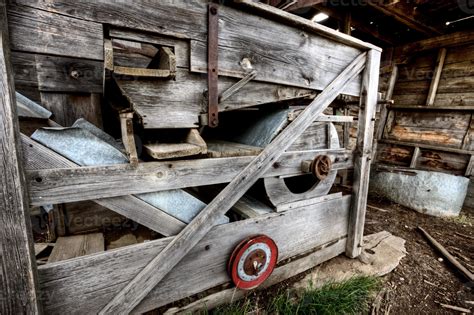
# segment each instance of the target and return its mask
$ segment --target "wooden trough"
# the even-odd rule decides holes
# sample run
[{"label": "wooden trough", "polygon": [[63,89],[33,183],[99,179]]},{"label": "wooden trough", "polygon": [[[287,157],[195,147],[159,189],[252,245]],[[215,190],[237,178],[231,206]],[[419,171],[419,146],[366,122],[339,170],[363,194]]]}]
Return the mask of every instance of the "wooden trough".
[{"label": "wooden trough", "polygon": [[[2,210],[0,217],[8,229],[2,229],[3,290],[1,313],[17,312],[58,314],[111,313],[143,313],[197,295],[225,296],[233,285],[227,269],[228,260],[235,247],[243,240],[257,234],[265,235],[274,241],[278,249],[277,266],[261,287],[266,287],[298,274],[342,253],[352,258],[360,255],[367,195],[381,49],[372,45],[272,7],[249,0],[239,0],[227,6],[201,1],[133,1],[96,0],[66,1],[15,0],[6,5],[2,1],[0,77],[2,126],[0,136],[2,171]],[[29,217],[30,207],[68,203],[90,200],[164,236],[153,241],[37,266],[33,252]],[[39,140],[38,134],[19,134],[16,110],[15,89],[53,112],[54,118],[42,120],[51,126],[72,124],[58,110],[60,104],[82,97],[73,93],[89,93],[91,106],[101,93],[110,108],[114,109],[128,163],[108,165],[84,164],[64,155],[60,150]],[[183,189],[206,203],[188,223],[178,218],[170,211],[143,200],[143,194]],[[340,94],[360,97],[356,149],[346,150],[347,140],[341,142],[335,124],[342,123],[346,129],[354,119],[327,110]],[[352,192],[343,194],[333,186],[338,170],[354,168]],[[292,191],[289,181],[298,182],[312,174],[319,175],[305,191]],[[261,201],[246,192],[262,182],[267,199]],[[206,199],[202,190],[209,185],[226,186]],[[230,211],[237,214],[224,224],[221,218]],[[241,131],[233,128],[234,124],[246,127]],[[113,118],[103,114],[104,123]]]}]

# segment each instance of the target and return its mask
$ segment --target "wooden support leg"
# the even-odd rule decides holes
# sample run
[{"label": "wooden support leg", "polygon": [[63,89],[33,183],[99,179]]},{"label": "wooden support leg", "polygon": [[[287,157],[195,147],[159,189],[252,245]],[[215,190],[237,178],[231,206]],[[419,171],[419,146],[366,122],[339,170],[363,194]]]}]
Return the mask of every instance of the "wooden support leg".
[{"label": "wooden support leg", "polygon": [[348,231],[348,238],[346,250],[346,255],[352,258],[356,257],[361,253],[362,241],[364,227],[370,169],[370,165],[372,157],[372,148],[375,113],[375,109],[377,102],[377,94],[379,74],[380,58],[380,51],[370,50],[367,57],[367,62],[362,81],[361,99],[359,115],[359,122],[357,144],[354,160],[354,173],[353,194]]},{"label": "wooden support leg", "polygon": [[0,221],[2,225],[0,232],[0,314],[37,314],[42,312],[41,305],[37,298],[38,292],[36,264],[31,231],[28,202],[25,180],[21,162],[21,152],[19,142],[19,129],[16,111],[16,102],[12,68],[10,62],[7,18],[5,0],[0,0],[0,134]]},{"label": "wooden support leg", "polygon": [[129,112],[119,114],[120,115],[121,127],[122,139],[126,152],[129,158],[130,163],[133,165],[138,165],[138,156],[134,137],[133,126],[133,113]]},{"label": "wooden support leg", "polygon": [[[100,314],[129,314],[134,308],[181,260],[212,228],[220,219],[264,173],[276,160],[313,122],[343,90],[346,84],[352,81],[362,70],[366,61],[366,53],[362,53],[332,82],[328,85],[298,117],[292,122],[241,172],[227,185],[225,189],[194,218],[192,222],[185,227],[150,263],[101,310]],[[375,85],[375,103],[377,100],[377,89]],[[378,76],[378,67],[374,74]]]}]

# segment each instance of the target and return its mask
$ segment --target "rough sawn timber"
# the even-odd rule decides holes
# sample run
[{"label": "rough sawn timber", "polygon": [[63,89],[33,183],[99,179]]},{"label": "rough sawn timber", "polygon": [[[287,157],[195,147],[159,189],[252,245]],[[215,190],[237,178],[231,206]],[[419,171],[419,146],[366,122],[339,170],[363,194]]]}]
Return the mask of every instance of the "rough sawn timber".
[{"label": "rough sawn timber", "polygon": [[[365,52],[356,57],[346,69],[337,76],[293,122],[284,130],[241,172],[194,218],[192,222],[188,225],[154,258],[101,310],[99,314],[117,313],[126,314],[132,311],[148,294],[210,230],[218,221],[245,193],[264,173],[273,163],[292,143],[317,118],[344,89],[347,83],[355,79],[364,68],[367,54]],[[378,76],[378,70],[374,73]]]},{"label": "rough sawn timber", "polygon": [[[347,230],[350,196],[328,201],[317,205],[299,208],[286,212],[270,214],[222,225],[215,226],[163,280],[159,286],[155,286],[148,296],[131,313],[142,313],[215,287],[230,281],[226,269],[226,263],[232,251],[239,241],[253,234],[263,233],[274,239],[279,249],[279,261],[306,253],[310,253],[313,249],[326,244],[332,244],[347,234]],[[47,297],[44,303],[47,314],[95,314],[160,252],[172,241],[171,237],[139,244],[97,254],[80,257],[66,261],[40,266],[39,270],[41,287]],[[345,249],[339,246],[334,255],[342,253]],[[280,274],[275,270],[275,275]]]},{"label": "rough sawn timber", "polygon": [[42,314],[42,308],[38,298],[39,293],[37,279],[37,273],[29,213],[28,198],[22,164],[22,156],[19,138],[19,125],[16,110],[16,100],[12,66],[10,62],[10,50],[8,36],[6,6],[5,0],[0,0],[0,121],[0,221],[2,225],[0,232],[0,314]]},{"label": "rough sawn timber", "polygon": [[375,117],[375,111],[377,103],[380,60],[381,56],[380,51],[374,50],[370,50],[367,55],[367,63],[362,78],[362,83],[360,103],[358,132],[354,160],[354,172],[353,193],[346,251],[346,255],[351,258],[357,257],[361,252],[365,219],[370,171],[370,166],[372,158],[373,136]]},{"label": "rough sawn timber", "polygon": [[[186,224],[161,210],[152,206],[140,199],[132,195],[127,195],[118,197],[97,199],[93,200],[98,204],[110,209],[147,227],[165,236],[176,235]],[[24,164],[26,169],[58,168],[63,167],[79,167],[78,165],[26,136],[22,134],[22,140],[24,156]]]},{"label": "rough sawn timber", "polygon": [[[40,168],[27,168],[27,177],[30,194],[30,201],[32,205],[52,204],[143,193],[173,189],[216,184],[229,182],[253,160],[254,156],[239,157],[213,158],[188,160],[139,163],[136,167],[124,164],[109,166],[65,168],[65,165],[59,165],[55,168],[44,166]],[[334,164],[332,168],[337,169],[349,168],[352,164],[351,152],[343,149],[335,149],[331,150],[318,150],[284,153],[262,177],[302,174],[301,165],[302,160],[313,160],[316,155],[327,154],[334,158],[338,158],[340,162]]]}]

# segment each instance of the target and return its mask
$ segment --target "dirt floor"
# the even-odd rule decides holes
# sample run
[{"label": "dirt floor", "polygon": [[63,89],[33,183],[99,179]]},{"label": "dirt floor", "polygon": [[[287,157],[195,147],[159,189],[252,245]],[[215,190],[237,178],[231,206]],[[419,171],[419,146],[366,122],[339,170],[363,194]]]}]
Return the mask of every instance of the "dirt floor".
[{"label": "dirt floor", "polygon": [[[397,204],[393,204],[387,201],[370,198],[367,212],[365,234],[370,234],[385,230],[406,240],[407,255],[393,272],[384,277],[384,289],[381,293],[383,300],[380,306],[381,314],[388,310],[392,314],[447,314],[460,313],[449,309],[442,308],[439,303],[462,307],[474,310],[474,284],[470,283],[449,264],[437,251],[432,248],[422,234],[417,229],[418,225],[422,227],[429,233],[472,272],[474,272],[474,217],[464,214],[454,219],[439,218],[421,214]],[[383,210],[379,210],[369,206],[371,205]]]}]

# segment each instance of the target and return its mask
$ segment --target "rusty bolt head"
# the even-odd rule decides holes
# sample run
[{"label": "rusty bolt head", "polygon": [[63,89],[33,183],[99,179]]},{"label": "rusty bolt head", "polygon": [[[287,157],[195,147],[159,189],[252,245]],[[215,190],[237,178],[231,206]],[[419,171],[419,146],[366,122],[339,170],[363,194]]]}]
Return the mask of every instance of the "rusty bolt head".
[{"label": "rusty bolt head", "polygon": [[210,12],[212,15],[216,15],[217,13],[217,8],[216,7],[212,7],[210,8]]}]

